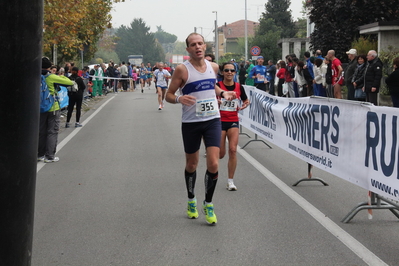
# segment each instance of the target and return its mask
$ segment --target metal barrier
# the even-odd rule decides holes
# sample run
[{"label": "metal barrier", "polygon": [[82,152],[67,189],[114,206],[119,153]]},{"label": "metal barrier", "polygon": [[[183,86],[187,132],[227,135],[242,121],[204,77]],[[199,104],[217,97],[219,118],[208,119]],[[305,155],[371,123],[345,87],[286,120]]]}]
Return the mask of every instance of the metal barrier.
[{"label": "metal barrier", "polygon": [[399,220],[399,213],[397,212],[399,209],[399,205],[395,203],[390,200],[384,198],[377,194],[373,192],[371,192],[370,201],[360,203],[356,206],[343,218],[341,222],[346,223],[348,223],[359,211],[364,210],[382,209],[386,209],[390,210]]},{"label": "metal barrier", "polygon": [[312,165],[308,163],[308,178],[305,178],[301,179],[292,185],[292,186],[296,186],[300,183],[302,182],[313,181],[321,182],[324,186],[329,186],[325,181],[320,178],[313,178],[312,175],[312,171],[313,165]]}]

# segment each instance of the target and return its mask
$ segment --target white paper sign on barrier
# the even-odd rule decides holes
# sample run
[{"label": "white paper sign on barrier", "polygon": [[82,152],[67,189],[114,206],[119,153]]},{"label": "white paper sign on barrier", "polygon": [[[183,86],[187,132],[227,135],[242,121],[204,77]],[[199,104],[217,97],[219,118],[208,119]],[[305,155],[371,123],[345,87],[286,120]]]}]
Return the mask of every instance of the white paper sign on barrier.
[{"label": "white paper sign on barrier", "polygon": [[250,86],[244,86],[248,97],[251,103],[249,107],[239,112],[240,124],[255,133],[269,142],[276,145],[304,161],[357,185],[385,197],[395,200],[399,200],[399,150],[398,133],[399,129],[398,118],[398,109],[390,107],[380,107],[358,102],[315,97],[295,98],[276,97]]}]

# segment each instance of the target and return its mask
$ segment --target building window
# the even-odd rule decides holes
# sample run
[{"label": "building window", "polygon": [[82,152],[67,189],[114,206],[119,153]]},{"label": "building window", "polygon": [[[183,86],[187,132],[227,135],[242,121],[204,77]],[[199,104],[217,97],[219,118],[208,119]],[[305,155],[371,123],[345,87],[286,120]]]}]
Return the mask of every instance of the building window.
[{"label": "building window", "polygon": [[232,31],[232,29],[230,27],[228,30],[228,35],[231,35]]}]

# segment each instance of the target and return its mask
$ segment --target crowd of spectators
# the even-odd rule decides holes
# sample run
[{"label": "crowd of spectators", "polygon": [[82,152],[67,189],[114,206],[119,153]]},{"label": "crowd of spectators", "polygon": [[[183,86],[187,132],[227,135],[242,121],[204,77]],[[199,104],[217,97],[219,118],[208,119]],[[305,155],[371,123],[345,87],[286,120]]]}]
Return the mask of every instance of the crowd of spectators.
[{"label": "crowd of spectators", "polygon": [[[234,66],[234,81],[241,84],[252,85],[258,89],[282,97],[295,97],[318,96],[342,99],[342,86],[346,87],[348,100],[366,101],[378,106],[378,94],[381,88],[383,73],[383,64],[375,50],[371,50],[366,54],[357,55],[357,50],[353,48],[346,52],[348,59],[348,63],[344,70],[341,62],[335,55],[335,50],[329,50],[323,58],[322,51],[317,50],[312,57],[309,51],[304,53],[301,60],[294,54],[287,55],[284,60],[280,60],[275,64],[271,59],[264,65],[265,60],[263,56],[259,56],[255,65],[250,61],[242,62],[238,64],[235,59],[231,59],[230,64]],[[71,62],[66,62],[63,68],[52,65],[48,58],[43,57],[42,68],[42,75],[46,77],[50,92],[54,95],[57,89],[54,84],[64,84],[71,87],[71,81],[77,84],[77,90],[68,90],[69,99],[66,128],[70,127],[69,123],[76,104],[76,120],[75,127],[81,127],[80,120],[82,101],[85,97],[100,97],[109,90],[116,92],[123,91],[134,91],[137,87],[137,82],[139,75],[139,67],[123,62],[116,64],[110,59],[108,66],[104,63],[96,64],[91,70],[87,65],[80,70]],[[41,113],[38,161],[55,162],[59,160],[55,155],[60,118],[60,107],[57,101],[48,113]],[[391,96],[393,107],[399,107],[399,56],[393,60],[393,71],[385,80]],[[146,72],[147,77],[152,77],[151,73],[157,69],[157,63],[152,68],[149,62]],[[165,68],[172,74],[174,69],[165,64]],[[210,61],[214,60],[211,55],[207,55]],[[61,79],[61,77],[70,79]]]},{"label": "crowd of spectators", "polygon": [[[340,60],[336,56],[334,50],[328,50],[324,57],[322,53],[319,49],[312,56],[309,51],[300,56],[302,60],[299,59],[296,54],[290,54],[285,57],[285,60],[278,60],[275,66],[272,60],[268,60],[268,64],[264,65],[265,60],[263,56],[259,56],[254,66],[250,61],[241,64],[240,75],[240,83],[254,86],[259,89],[281,97],[296,97],[317,96],[343,99],[342,92],[345,85],[347,93],[346,100],[365,101],[378,105],[378,94],[383,83],[383,64],[375,50],[370,50],[367,54],[362,54],[358,55],[357,50],[353,48],[346,52],[348,59],[348,64],[344,67]],[[399,64],[399,58],[395,58],[393,62],[393,71],[385,81],[388,87],[394,107],[399,107]],[[273,89],[277,86],[277,90]]]}]

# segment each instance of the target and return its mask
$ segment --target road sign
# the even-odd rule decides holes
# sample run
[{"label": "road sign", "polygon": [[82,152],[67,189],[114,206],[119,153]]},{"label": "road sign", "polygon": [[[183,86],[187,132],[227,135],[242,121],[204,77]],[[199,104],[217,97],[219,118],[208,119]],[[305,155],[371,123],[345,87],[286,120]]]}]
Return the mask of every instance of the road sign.
[{"label": "road sign", "polygon": [[253,46],[250,50],[251,55],[254,56],[259,56],[261,52],[261,51],[260,47],[256,46]]}]

